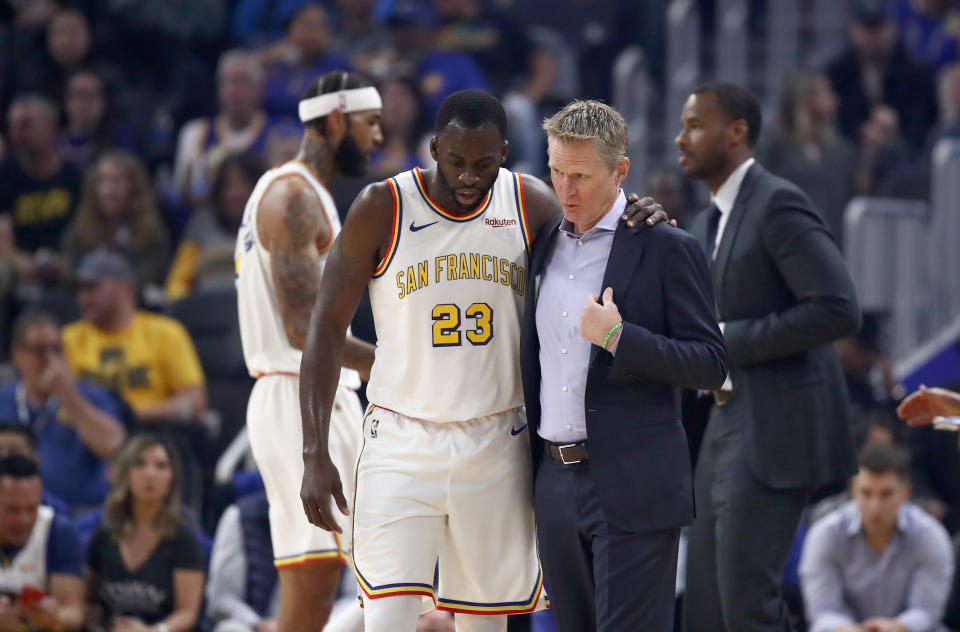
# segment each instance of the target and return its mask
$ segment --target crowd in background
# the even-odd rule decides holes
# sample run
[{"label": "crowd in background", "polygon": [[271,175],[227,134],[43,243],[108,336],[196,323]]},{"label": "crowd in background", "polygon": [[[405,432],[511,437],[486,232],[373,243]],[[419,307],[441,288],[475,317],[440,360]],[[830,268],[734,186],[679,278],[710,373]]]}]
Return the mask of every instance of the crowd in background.
[{"label": "crowd in background", "polygon": [[[7,379],[0,384],[0,551],[33,547],[3,512],[11,497],[54,508],[38,517],[63,553],[47,557],[47,591],[59,601],[56,610],[29,610],[42,627],[46,615],[76,627],[83,617],[83,567],[97,625],[132,631],[172,616],[184,630],[232,619],[242,629],[269,630],[277,594],[262,489],[237,445],[251,379],[245,373],[235,331],[234,242],[247,198],[264,169],[294,157],[302,130],[295,108],[309,82],[330,70],[354,70],[373,78],[383,97],[383,141],[364,180],[349,180],[333,190],[342,215],[363,183],[431,162],[425,148],[438,105],[449,93],[470,87],[500,96],[509,115],[510,168],[536,174],[546,171],[541,119],[575,96],[611,100],[612,61],[628,45],[643,47],[654,82],[663,81],[665,0],[637,3],[624,0],[555,3],[545,0],[191,0],[7,0],[0,2],[0,332]],[[810,196],[838,240],[842,240],[843,210],[855,194],[927,199],[932,147],[942,138],[960,138],[960,4],[952,0],[851,1],[846,49],[822,68],[800,68],[785,80],[774,118],[765,122],[756,157],[761,164],[796,183]],[[960,535],[960,445],[941,432],[905,428],[893,413],[900,396],[885,349],[882,315],[867,314],[859,335],[838,342],[860,445],[896,444],[909,450],[913,501],[952,535]],[[704,194],[683,177],[669,151],[646,175],[646,190],[684,225],[699,211]],[[800,558],[804,532],[835,503],[839,488],[824,491],[798,535],[795,558],[783,585],[803,620]],[[954,589],[945,621],[960,630],[960,591]],[[354,335],[373,337],[369,313],[358,314]],[[899,472],[896,456],[873,456],[882,472]],[[6,602],[0,601],[0,631],[5,629]],[[667,125],[679,124],[679,113],[666,113]],[[715,3],[701,0],[707,15]],[[142,585],[157,588],[145,598]]]}]

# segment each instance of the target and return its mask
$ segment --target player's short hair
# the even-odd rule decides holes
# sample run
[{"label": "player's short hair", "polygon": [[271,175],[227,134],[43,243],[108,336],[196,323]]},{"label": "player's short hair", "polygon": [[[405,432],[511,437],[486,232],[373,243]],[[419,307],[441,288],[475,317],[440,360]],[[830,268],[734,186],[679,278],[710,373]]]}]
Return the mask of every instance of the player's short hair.
[{"label": "player's short hair", "polygon": [[[371,82],[361,75],[346,71],[331,71],[321,76],[310,85],[302,96],[301,100],[305,100],[322,94],[372,86]],[[319,134],[324,135],[326,116],[303,122],[306,127],[313,127]]]},{"label": "player's short hair", "polygon": [[34,327],[38,325],[49,325],[57,329],[61,328],[57,318],[48,312],[37,310],[31,310],[23,313],[18,317],[13,326],[11,334],[11,346],[16,347],[22,347],[26,342],[26,338],[29,331]]},{"label": "player's short hair", "polygon": [[454,123],[468,129],[474,129],[489,125],[495,126],[499,131],[501,138],[506,138],[507,132],[507,118],[503,105],[498,99],[487,93],[475,90],[461,90],[451,94],[442,102],[437,114],[435,122],[435,133],[439,134],[449,125]]},{"label": "player's short hair", "polygon": [[868,443],[861,451],[858,459],[860,468],[875,474],[893,473],[903,480],[909,479],[910,455],[902,448],[895,445],[876,443]]},{"label": "player's short hair", "polygon": [[754,148],[761,132],[762,126],[762,113],[759,103],[754,95],[747,89],[739,85],[727,82],[712,82],[701,85],[694,90],[692,94],[713,94],[721,108],[728,114],[731,122],[742,119],[746,122],[748,128],[747,137],[747,144],[750,149]]},{"label": "player's short hair", "polygon": [[593,140],[601,157],[612,170],[619,161],[627,156],[628,138],[628,130],[626,122],[619,112],[607,104],[594,100],[575,100],[567,105],[554,115],[544,120],[542,127],[549,139],[567,143],[575,143]]}]

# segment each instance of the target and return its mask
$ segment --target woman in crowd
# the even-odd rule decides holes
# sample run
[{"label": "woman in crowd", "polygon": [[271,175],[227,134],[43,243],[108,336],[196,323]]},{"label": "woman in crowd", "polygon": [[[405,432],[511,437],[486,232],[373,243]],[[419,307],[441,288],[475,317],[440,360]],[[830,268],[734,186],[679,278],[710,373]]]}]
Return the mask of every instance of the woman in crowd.
[{"label": "woman in crowd", "polygon": [[383,99],[383,104],[381,125],[384,139],[381,146],[371,159],[371,172],[384,177],[390,177],[396,173],[408,170],[421,164],[418,154],[424,139],[424,109],[422,96],[416,84],[405,78],[385,79],[378,87]]},{"label": "woman in crowd", "polygon": [[252,154],[240,153],[230,155],[217,167],[212,187],[212,207],[204,207],[193,213],[184,230],[184,236],[178,249],[166,281],[167,299],[176,300],[185,296],[193,290],[212,285],[233,284],[235,275],[234,262],[234,251],[237,235],[246,203],[263,171],[262,162]]},{"label": "woman in crowd", "polygon": [[135,147],[132,131],[113,120],[106,82],[102,74],[91,68],[81,68],[73,73],[68,80],[64,99],[65,125],[61,136],[59,149],[61,156],[75,164],[82,169],[88,168],[95,158],[106,149],[117,147],[133,151]]},{"label": "woman in crowd", "polygon": [[113,150],[102,154],[88,171],[83,192],[77,212],[64,234],[61,247],[68,271],[73,269],[82,256],[98,248],[105,248],[125,254],[134,268],[138,291],[142,291],[148,284],[162,284],[169,262],[169,236],[163,225],[149,178],[141,161],[129,152]]},{"label": "woman in crowd", "polygon": [[181,508],[179,471],[172,448],[157,436],[142,434],[132,438],[118,454],[114,466],[113,486],[106,500],[103,524],[93,538],[87,550],[87,597],[95,624],[110,632],[182,632],[193,629],[200,609],[204,579],[202,555],[195,533],[182,516]]}]

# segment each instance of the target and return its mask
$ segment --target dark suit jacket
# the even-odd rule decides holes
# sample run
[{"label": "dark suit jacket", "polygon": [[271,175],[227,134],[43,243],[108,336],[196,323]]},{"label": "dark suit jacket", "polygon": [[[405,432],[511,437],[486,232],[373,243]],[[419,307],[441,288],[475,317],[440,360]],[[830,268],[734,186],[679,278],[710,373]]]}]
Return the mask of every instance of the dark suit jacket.
[{"label": "dark suit jacket", "polygon": [[[621,222],[615,233],[602,285],[595,292],[611,286],[624,323],[616,356],[592,345],[584,405],[590,453],[589,465],[608,523],[631,532],[680,527],[693,519],[692,472],[684,429],[681,425],[677,387],[718,388],[727,374],[723,341],[716,322],[708,266],[700,245],[686,232],[661,224],[650,227],[643,223],[631,229]],[[542,456],[542,443],[539,437],[541,378],[536,313],[537,279],[558,236],[559,217],[544,228],[534,242],[534,250],[521,339],[521,366],[535,472]]]},{"label": "dark suit jacket", "polygon": [[[765,484],[781,489],[811,487],[850,476],[856,469],[845,379],[832,341],[859,331],[860,316],[853,284],[838,247],[805,194],[788,181],[773,175],[756,162],[746,173],[723,234],[712,270],[719,322],[725,323],[724,336],[734,393],[743,408],[741,427],[743,447],[750,470]],[[691,225],[691,231],[702,244],[707,224],[704,213]]]}]

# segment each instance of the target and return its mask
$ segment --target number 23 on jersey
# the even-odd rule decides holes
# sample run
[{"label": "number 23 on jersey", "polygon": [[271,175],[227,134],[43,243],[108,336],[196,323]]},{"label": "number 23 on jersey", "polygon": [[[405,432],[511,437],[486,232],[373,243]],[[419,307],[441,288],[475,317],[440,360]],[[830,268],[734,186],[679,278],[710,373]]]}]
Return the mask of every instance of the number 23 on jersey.
[{"label": "number 23 on jersey", "polygon": [[461,332],[461,311],[458,305],[452,304],[439,304],[434,307],[431,314],[433,322],[432,329],[432,342],[434,347],[462,346],[462,333],[472,345],[479,346],[485,345],[493,338],[493,310],[487,303],[473,303],[464,310],[463,315],[468,319],[472,319],[475,327]]}]

